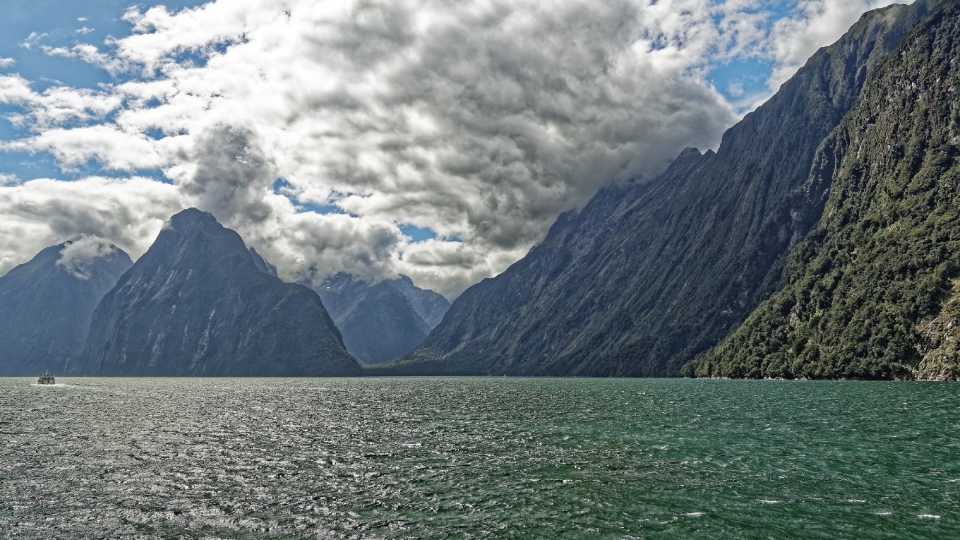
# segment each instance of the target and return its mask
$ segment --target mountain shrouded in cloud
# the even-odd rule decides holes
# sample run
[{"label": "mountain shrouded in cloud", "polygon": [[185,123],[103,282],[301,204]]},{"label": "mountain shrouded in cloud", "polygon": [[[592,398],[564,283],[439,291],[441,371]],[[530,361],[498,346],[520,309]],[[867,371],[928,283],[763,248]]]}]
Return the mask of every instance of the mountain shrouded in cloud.
[{"label": "mountain shrouded in cloud", "polygon": [[79,355],[82,350],[93,311],[102,297],[115,285],[120,277],[133,263],[125,252],[95,237],[84,237],[42,249],[32,260],[18,266],[0,278],[0,376],[35,376],[47,369],[59,374],[67,362]]},{"label": "mountain shrouded in cloud", "polygon": [[[23,261],[57,236],[42,204],[23,202],[57,199],[63,210],[55,225],[71,234],[97,234],[139,257],[158,232],[165,216],[192,205],[208,211],[243,235],[290,281],[305,274],[345,272],[367,280],[409,275],[415,283],[453,297],[478,280],[499,273],[541,239],[559,213],[583,205],[602,185],[654,176],[685,146],[715,147],[723,130],[736,120],[735,108],[710,85],[709,72],[742,58],[790,71],[798,59],[834,38],[864,10],[890,0],[801,0],[786,18],[759,1],[714,2],[710,0],[513,2],[318,2],[311,0],[219,1],[175,12],[159,6],[129,9],[123,17],[132,27],[128,35],[88,44],[80,33],[71,42],[55,43],[39,27],[21,49],[94,66],[111,74],[113,82],[89,88],[41,84],[18,74],[18,61],[0,62],[0,102],[10,108],[11,134],[0,145],[10,156],[50,156],[70,181],[18,179],[0,167],[0,218],[17,220],[17,234],[0,234],[0,273]],[[105,183],[122,195],[107,206],[100,194]]]}]

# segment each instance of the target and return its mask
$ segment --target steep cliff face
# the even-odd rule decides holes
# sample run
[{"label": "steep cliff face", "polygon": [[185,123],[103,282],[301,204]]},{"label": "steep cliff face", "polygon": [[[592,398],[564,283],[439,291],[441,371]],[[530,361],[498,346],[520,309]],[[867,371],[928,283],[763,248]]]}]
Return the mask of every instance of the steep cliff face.
[{"label": "steep cliff face", "polygon": [[957,342],[960,259],[960,107],[957,96],[960,91],[960,3],[942,2],[912,30],[895,53],[872,75],[858,104],[826,142],[839,151],[829,199],[815,231],[792,251],[786,274],[787,284],[751,314],[741,327],[697,362],[696,373],[701,376],[843,378],[958,378]]},{"label": "steep cliff face", "polygon": [[212,215],[192,208],[171,217],[152,246],[121,279],[114,289],[105,295],[95,311],[84,351],[72,372],[76,374],[114,376],[333,376],[361,374],[360,367],[344,348],[339,333],[315,292],[300,285],[286,284],[262,270],[238,234],[221,226]]},{"label": "steep cliff face", "polygon": [[[377,364],[398,358],[418,346],[426,337],[430,328],[418,313],[413,303],[391,280],[372,283],[341,273],[330,278],[315,287],[342,334],[346,349],[367,364]],[[435,293],[421,290],[419,297],[429,296],[421,293]]]},{"label": "steep cliff face", "polygon": [[814,226],[821,214],[838,149],[822,143],[855,103],[869,74],[899,43],[906,31],[929,7],[923,0],[911,6],[894,6],[867,14],[837,43],[821,50],[769,101],[727,131],[716,154],[684,153],[664,176],[648,185],[631,185],[604,189],[580,212],[561,216],[545,241],[501,275],[470,288],[454,302],[442,323],[433,330],[423,345],[388,370],[399,373],[451,373],[549,375],[640,376],[675,375],[684,363],[716,343],[774,289],[779,282],[785,253]]},{"label": "steep cliff face", "polygon": [[0,278],[0,376],[35,376],[48,369],[56,374],[62,373],[67,363],[81,353],[95,306],[117,282],[120,276],[133,265],[128,255],[120,249],[108,244],[83,239],[78,242],[67,242],[44,249],[28,262],[18,266]]}]

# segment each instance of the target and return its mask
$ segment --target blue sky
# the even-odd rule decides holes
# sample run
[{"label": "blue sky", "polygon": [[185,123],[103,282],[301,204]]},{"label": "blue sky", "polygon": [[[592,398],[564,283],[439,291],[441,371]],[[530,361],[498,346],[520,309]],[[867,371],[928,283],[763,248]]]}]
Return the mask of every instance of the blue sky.
[{"label": "blue sky", "polygon": [[[0,25],[0,58],[12,58],[16,63],[0,72],[16,72],[31,82],[34,89],[41,92],[48,87],[61,84],[81,88],[97,88],[99,84],[118,81],[103,69],[74,58],[64,58],[45,54],[42,46],[53,47],[71,46],[79,42],[102,44],[110,37],[118,37],[130,34],[131,24],[121,19],[129,5],[143,6],[164,5],[172,9],[180,9],[202,5],[203,1],[177,0],[133,3],[129,0],[70,1],[58,0],[5,0]],[[116,174],[101,169],[94,164],[65,174],[48,153],[32,154],[24,152],[0,152],[0,173],[16,174],[22,180],[37,178],[77,178],[92,174]],[[0,141],[24,136],[24,131],[16,129],[7,121],[0,121]],[[17,111],[16,107],[0,104],[0,114],[9,114]],[[142,171],[140,173],[162,178],[158,171]]]},{"label": "blue sky", "polygon": [[[738,103],[746,96],[751,96],[768,93],[767,82],[772,73],[773,61],[768,58],[762,58],[752,55],[741,55],[730,60],[715,63],[708,67],[708,80],[730,103]],[[768,0],[758,11],[764,12],[766,16],[765,26],[768,30],[776,21],[789,16],[797,10],[797,0]]]},{"label": "blue sky", "polygon": [[[4,16],[0,20],[0,57],[13,58],[17,63],[14,69],[27,79],[33,81],[36,89],[41,90],[59,80],[68,86],[95,88],[99,83],[110,82],[111,78],[104,70],[93,67],[78,60],[48,56],[43,53],[41,46],[69,46],[81,41],[101,45],[109,36],[120,37],[130,33],[131,24],[121,19],[128,6],[139,6],[143,9],[162,4],[173,10],[199,6],[206,2],[197,0],[166,0],[162,2],[132,2],[128,0],[106,0],[84,1],[56,0],[4,0]],[[35,34],[38,39],[27,41],[31,34]]]}]

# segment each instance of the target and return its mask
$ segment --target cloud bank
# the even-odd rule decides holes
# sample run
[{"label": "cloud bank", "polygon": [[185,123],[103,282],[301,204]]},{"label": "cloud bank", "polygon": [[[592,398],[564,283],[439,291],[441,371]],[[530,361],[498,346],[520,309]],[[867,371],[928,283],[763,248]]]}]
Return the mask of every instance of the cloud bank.
[{"label": "cloud bank", "polygon": [[[320,278],[341,271],[372,279],[408,274],[420,285],[453,297],[480,279],[499,273],[539,241],[560,212],[582,205],[601,185],[655,176],[685,147],[713,148],[737,116],[732,106],[705,81],[710,67],[743,55],[767,59],[775,65],[771,84],[790,75],[815,49],[836,39],[866,9],[891,2],[801,0],[793,17],[774,22],[759,0],[525,1],[406,1],[223,0],[174,13],[160,7],[125,12],[132,34],[100,45],[81,43],[44,51],[94,64],[116,75],[117,82],[94,89],[53,86],[39,93],[19,74],[0,74],[0,102],[19,109],[7,119],[25,135],[0,143],[0,150],[51,154],[65,172],[93,166],[118,179],[96,177],[73,181],[8,179],[0,183],[0,274],[47,245],[83,234],[105,238],[138,257],[152,241],[165,218],[185,206],[198,206],[238,231],[288,279]],[[407,225],[435,232],[436,238],[416,242],[402,231]],[[147,170],[163,172],[161,181],[136,175]],[[41,46],[36,33],[23,46]]]}]

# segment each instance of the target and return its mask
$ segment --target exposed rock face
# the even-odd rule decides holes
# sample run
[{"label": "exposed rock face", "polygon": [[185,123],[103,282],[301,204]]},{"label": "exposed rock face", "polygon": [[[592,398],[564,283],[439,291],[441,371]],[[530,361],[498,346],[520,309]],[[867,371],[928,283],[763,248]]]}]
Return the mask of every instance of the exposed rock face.
[{"label": "exposed rock face", "polygon": [[151,247],[101,301],[94,314],[84,352],[73,371],[77,374],[112,376],[334,376],[362,374],[358,363],[344,348],[339,333],[315,292],[304,286],[284,283],[265,272],[237,233],[220,225],[212,215],[190,208],[170,218]]},{"label": "exposed rock face", "polygon": [[928,8],[923,0],[911,6],[894,6],[867,14],[839,42],[818,52],[774,97],[727,132],[716,154],[686,151],[660,179],[648,184],[611,187],[598,193],[583,210],[562,215],[543,242],[501,275],[474,285],[460,296],[421,347],[381,372],[388,373],[637,376],[675,376],[683,364],[715,344],[778,286],[787,252],[810,231],[821,215],[840,148],[823,141],[856,103],[868,75],[899,43],[909,28]]},{"label": "exposed rock face", "polygon": [[44,249],[28,262],[18,266],[0,278],[0,376],[36,376],[48,369],[55,373],[62,373],[67,363],[82,351],[93,312],[100,299],[115,285],[122,274],[133,265],[127,254],[114,246],[82,238],[79,242],[67,242]]},{"label": "exposed rock face", "polygon": [[960,3],[942,2],[914,27],[897,50],[870,78],[859,102],[824,144],[836,154],[829,199],[815,230],[791,252],[783,287],[759,306],[733,334],[699,360],[695,372],[700,376],[881,379],[898,378],[956,379],[960,374],[957,341],[960,261],[960,111],[956,97],[960,87]]},{"label": "exposed rock face", "polygon": [[418,302],[422,311],[435,318],[438,314],[442,319],[442,303],[434,297],[446,300],[436,293],[416,288],[408,278],[404,277],[394,281],[382,281],[375,284],[340,273],[316,286],[317,291],[341,332],[347,350],[368,364],[377,364],[398,358],[423,342],[430,330],[430,326],[423,320],[410,296]]}]

